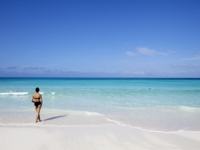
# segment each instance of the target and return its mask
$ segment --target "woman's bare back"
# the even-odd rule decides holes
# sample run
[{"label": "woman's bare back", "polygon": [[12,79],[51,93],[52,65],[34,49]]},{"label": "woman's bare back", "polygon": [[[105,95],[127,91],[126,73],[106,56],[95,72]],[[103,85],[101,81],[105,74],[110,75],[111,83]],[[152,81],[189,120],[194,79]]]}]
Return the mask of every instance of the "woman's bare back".
[{"label": "woman's bare back", "polygon": [[42,98],[41,94],[37,93],[35,93],[35,95],[34,93],[32,97],[34,102],[41,102]]}]

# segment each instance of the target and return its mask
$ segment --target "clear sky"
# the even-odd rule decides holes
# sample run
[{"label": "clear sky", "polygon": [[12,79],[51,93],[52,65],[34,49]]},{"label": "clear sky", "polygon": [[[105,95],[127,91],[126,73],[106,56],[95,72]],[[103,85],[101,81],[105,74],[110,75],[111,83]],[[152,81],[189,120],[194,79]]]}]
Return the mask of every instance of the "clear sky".
[{"label": "clear sky", "polygon": [[9,77],[72,77],[200,77],[200,0],[78,0],[0,0],[0,76]]}]

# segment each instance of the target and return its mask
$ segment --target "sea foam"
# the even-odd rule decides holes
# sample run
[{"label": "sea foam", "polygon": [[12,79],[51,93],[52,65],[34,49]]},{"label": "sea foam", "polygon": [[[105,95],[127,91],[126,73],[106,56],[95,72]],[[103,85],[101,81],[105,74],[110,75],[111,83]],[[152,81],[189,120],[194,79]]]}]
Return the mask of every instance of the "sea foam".
[{"label": "sea foam", "polygon": [[27,92],[7,92],[3,93],[0,93],[0,95],[27,95],[29,93]]},{"label": "sea foam", "polygon": [[179,108],[180,110],[193,112],[196,111],[200,111],[200,108],[191,107],[185,106],[180,106]]}]

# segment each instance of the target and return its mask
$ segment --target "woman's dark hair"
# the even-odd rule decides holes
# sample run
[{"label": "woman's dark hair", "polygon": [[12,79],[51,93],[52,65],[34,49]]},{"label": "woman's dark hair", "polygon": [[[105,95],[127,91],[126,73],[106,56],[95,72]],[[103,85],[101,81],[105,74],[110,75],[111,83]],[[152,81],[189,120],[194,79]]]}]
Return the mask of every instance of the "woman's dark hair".
[{"label": "woman's dark hair", "polygon": [[39,88],[38,87],[34,90],[37,92],[39,92]]}]

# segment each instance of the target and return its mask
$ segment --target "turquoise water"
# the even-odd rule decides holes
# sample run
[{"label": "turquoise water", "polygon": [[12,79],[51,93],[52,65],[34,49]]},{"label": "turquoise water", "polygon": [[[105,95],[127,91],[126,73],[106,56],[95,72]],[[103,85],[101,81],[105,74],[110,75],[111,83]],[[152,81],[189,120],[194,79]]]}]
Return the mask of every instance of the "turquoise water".
[{"label": "turquoise water", "polygon": [[[5,118],[7,114],[9,114],[11,118],[14,112],[15,117],[23,111],[33,111],[33,103],[31,103],[31,97],[36,87],[40,87],[40,92],[43,96],[44,105],[42,109],[44,114],[47,112],[55,111],[61,111],[86,112],[89,114],[96,113],[103,114],[105,117],[118,122],[134,126],[154,129],[158,128],[162,130],[164,128],[171,129],[171,125],[166,125],[172,123],[175,127],[176,130],[185,128],[189,128],[195,130],[200,130],[200,125],[199,121],[200,115],[200,79],[156,79],[130,78],[126,79],[120,78],[0,78],[0,111]],[[181,119],[183,125],[178,125]],[[0,120],[3,124],[5,119]],[[174,121],[175,118],[178,122]],[[161,124],[160,120],[163,120]],[[9,123],[8,119],[6,122]]]}]

